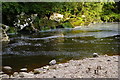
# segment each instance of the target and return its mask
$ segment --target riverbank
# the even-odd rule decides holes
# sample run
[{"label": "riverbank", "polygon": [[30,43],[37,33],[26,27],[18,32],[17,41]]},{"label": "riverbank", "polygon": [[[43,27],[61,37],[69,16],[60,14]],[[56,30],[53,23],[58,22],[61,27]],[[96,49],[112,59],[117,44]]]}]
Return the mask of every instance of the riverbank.
[{"label": "riverbank", "polygon": [[[57,64],[49,66],[48,65],[40,68],[34,69],[34,71],[28,72],[29,73],[25,72],[16,72],[11,76],[9,77],[14,78],[118,78],[118,57],[117,55],[113,56],[109,56],[105,55],[103,56],[101,56],[93,58],[86,58],[82,60],[71,60],[66,63]],[[1,77],[4,78],[8,78],[9,76],[5,74],[2,74]]]}]

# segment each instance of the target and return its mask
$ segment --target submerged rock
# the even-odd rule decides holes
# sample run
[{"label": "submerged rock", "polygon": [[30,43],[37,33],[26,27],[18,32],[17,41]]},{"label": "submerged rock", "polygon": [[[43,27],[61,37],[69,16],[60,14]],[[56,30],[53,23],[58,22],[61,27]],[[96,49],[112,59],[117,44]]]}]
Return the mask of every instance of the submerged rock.
[{"label": "submerged rock", "polygon": [[55,65],[56,64],[56,60],[52,60],[48,63],[51,65]]}]

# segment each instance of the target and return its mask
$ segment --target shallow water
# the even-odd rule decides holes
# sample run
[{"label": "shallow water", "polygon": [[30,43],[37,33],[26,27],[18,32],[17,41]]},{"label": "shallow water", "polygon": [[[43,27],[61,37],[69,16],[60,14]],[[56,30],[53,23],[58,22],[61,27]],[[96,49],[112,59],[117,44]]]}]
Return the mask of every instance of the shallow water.
[{"label": "shallow water", "polygon": [[119,54],[118,48],[120,43],[119,41],[120,35],[118,32],[119,32],[118,23],[102,23],[98,24],[92,25],[88,27],[81,27],[69,29],[57,29],[45,31],[40,31],[39,33],[29,34],[24,34],[10,35],[10,40],[12,40],[8,43],[3,43],[3,49],[2,56],[3,66],[7,66],[7,65],[12,67],[14,71],[18,71],[22,68],[27,66],[28,70],[32,70],[35,68],[37,68],[45,65],[49,63],[50,60],[55,59],[56,59],[58,63],[67,61],[71,59],[81,59],[85,57],[91,57],[92,55],[92,53],[106,54],[111,55],[115,54]]}]

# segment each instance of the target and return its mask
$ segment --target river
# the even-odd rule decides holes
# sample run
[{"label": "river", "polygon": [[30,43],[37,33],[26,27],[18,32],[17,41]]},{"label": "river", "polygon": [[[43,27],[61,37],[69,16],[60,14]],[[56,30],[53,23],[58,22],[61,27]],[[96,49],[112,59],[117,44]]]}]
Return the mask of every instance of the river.
[{"label": "river", "polygon": [[98,24],[92,25],[88,27],[82,27],[62,29],[56,29],[45,31],[40,31],[39,33],[27,34],[23,34],[9,35],[10,37],[10,42],[8,43],[3,42],[2,47],[2,65],[5,66],[10,66],[12,67],[14,71],[18,71],[22,68],[24,67],[28,68],[29,71],[34,69],[35,68],[41,67],[48,64],[50,60],[55,59],[57,60],[57,63],[65,62],[71,59],[81,59],[87,57],[92,57],[93,52],[94,53],[97,53],[101,55],[106,54],[111,55],[120,54],[120,52],[118,49],[120,43],[119,41],[120,37],[119,30],[119,24],[117,23],[100,23]]}]

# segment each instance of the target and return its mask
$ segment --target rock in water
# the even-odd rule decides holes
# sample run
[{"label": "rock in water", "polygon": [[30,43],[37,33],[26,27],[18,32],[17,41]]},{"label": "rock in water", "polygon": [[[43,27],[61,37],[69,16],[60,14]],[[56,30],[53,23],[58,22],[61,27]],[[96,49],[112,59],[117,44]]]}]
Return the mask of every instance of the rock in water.
[{"label": "rock in water", "polygon": [[11,73],[12,72],[12,68],[9,66],[4,66],[3,69],[4,72],[7,73]]},{"label": "rock in water", "polygon": [[51,65],[55,65],[56,64],[56,60],[52,60],[48,63]]},{"label": "rock in water", "polygon": [[98,57],[99,56],[98,53],[93,53],[93,57]]},{"label": "rock in water", "polygon": [[25,72],[27,72],[27,68],[24,68],[20,69],[20,71]]}]

